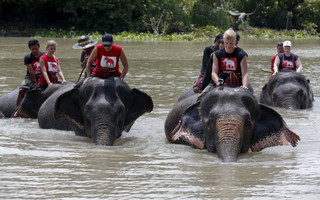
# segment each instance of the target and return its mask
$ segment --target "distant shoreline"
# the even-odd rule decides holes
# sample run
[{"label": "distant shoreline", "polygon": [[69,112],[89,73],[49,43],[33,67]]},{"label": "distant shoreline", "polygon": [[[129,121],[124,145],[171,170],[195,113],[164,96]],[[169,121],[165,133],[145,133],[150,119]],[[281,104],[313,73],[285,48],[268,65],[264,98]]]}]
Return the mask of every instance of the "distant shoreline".
[{"label": "distant shoreline", "polygon": [[[162,35],[159,35],[151,33],[136,33],[124,32],[113,34],[116,40],[121,41],[206,41],[214,38],[218,34],[225,31],[211,26],[206,27],[194,29],[192,32],[180,33],[174,33]],[[45,37],[58,38],[77,38],[81,36],[81,35],[85,35],[98,39],[101,37],[102,33],[96,32],[85,33],[80,31],[76,31],[49,29],[36,29],[31,31],[29,30],[10,30],[0,29],[0,37],[34,37],[41,38]],[[304,39],[309,38],[320,39],[320,33],[311,33],[306,30],[279,30],[265,29],[253,28],[251,27],[247,30],[242,30],[238,31],[242,39],[243,38],[250,38],[273,39],[281,38],[296,39]]]}]

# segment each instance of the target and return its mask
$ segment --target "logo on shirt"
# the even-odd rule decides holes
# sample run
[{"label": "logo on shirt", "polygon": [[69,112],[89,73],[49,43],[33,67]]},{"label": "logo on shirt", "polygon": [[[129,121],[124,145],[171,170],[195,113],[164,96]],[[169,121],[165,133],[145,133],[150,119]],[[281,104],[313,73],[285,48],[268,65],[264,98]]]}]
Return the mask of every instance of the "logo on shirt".
[{"label": "logo on shirt", "polygon": [[294,68],[294,61],[292,60],[283,60],[282,65],[283,68],[290,68],[290,69]]},{"label": "logo on shirt", "polygon": [[100,64],[102,68],[107,68],[111,69],[115,68],[117,64],[117,60],[116,57],[101,56],[103,57],[102,58]]},{"label": "logo on shirt", "polygon": [[223,71],[225,70],[232,71],[236,71],[237,69],[237,58],[221,58],[221,67]]},{"label": "logo on shirt", "polygon": [[48,64],[48,71],[51,72],[58,72],[57,63],[55,62],[47,62]]},{"label": "logo on shirt", "polygon": [[40,68],[40,63],[36,61],[37,62],[32,62],[33,69],[35,73],[36,74],[37,74],[41,73]]}]

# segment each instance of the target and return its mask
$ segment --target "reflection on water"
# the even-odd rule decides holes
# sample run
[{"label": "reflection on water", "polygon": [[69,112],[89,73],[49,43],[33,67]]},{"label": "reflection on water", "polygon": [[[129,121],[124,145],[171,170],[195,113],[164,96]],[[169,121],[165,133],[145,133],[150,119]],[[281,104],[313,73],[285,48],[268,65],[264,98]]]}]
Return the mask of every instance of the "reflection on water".
[{"label": "reflection on water", "polygon": [[[159,43],[125,42],[121,43],[130,63],[130,68],[126,80],[130,85],[148,93],[154,100],[154,111],[139,118],[129,133],[124,133],[113,147],[96,146],[87,138],[75,136],[73,132],[39,129],[37,121],[30,119],[0,119],[0,199],[215,199],[320,199],[320,175],[319,170],[320,150],[319,127],[320,111],[319,66],[320,60],[319,41],[307,41],[293,41],[293,51],[300,55],[305,70],[304,74],[310,79],[316,100],[313,108],[301,111],[289,111],[277,108],[291,129],[300,135],[301,140],[297,148],[286,146],[269,148],[257,153],[250,152],[240,156],[238,163],[230,164],[221,163],[215,154],[181,145],[167,143],[163,129],[166,116],[179,95],[196,79],[200,70],[202,52],[207,43]],[[23,58],[28,51],[27,44],[28,38],[0,38],[0,94],[10,91],[19,85],[25,73]],[[270,69],[270,58],[275,52],[276,41],[241,40],[239,45],[248,52],[250,80],[257,96],[270,75],[261,69]],[[56,55],[60,58],[63,71],[67,80],[77,80],[80,72],[80,51],[73,50],[72,46],[77,40],[65,39],[57,39],[58,46]],[[40,39],[42,48],[48,39]]]}]

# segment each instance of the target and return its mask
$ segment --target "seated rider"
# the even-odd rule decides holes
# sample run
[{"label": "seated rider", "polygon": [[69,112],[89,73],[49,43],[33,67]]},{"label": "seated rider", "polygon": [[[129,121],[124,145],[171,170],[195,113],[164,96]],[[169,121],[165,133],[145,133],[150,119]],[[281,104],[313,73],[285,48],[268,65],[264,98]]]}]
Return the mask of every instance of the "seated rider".
[{"label": "seated rider", "polygon": [[278,54],[275,60],[274,65],[274,73],[271,75],[275,75],[280,71],[295,71],[299,73],[301,73],[303,68],[302,69],[302,65],[298,55],[291,53],[291,46],[292,46],[290,41],[284,41],[283,44],[284,49],[284,53],[282,53]]},{"label": "seated rider", "polygon": [[283,42],[278,42],[277,45],[277,53],[272,57],[271,62],[271,71],[274,72],[274,63],[276,58],[279,53],[284,53]]},{"label": "seated rider", "polygon": [[[97,42],[96,40],[90,40],[89,37],[85,36],[81,36],[76,44],[73,45],[73,48],[76,49],[81,49],[83,50],[81,54],[80,63],[81,68],[84,69],[86,66],[87,61]],[[95,66],[95,62],[94,60],[91,66],[91,73]],[[88,77],[87,76],[87,73],[85,72],[84,78]]]},{"label": "seated rider", "polygon": [[203,54],[202,63],[202,65],[199,77],[198,78],[198,79],[194,82],[193,87],[195,93],[201,92],[199,90],[202,83],[204,74],[206,70],[209,59],[211,54],[217,50],[219,49],[219,40],[222,39],[223,35],[224,34],[219,34],[215,37],[214,44],[212,45],[208,45],[210,46],[205,47]]},{"label": "seated rider", "polygon": [[49,40],[46,45],[46,54],[45,54],[40,57],[41,75],[39,78],[38,86],[40,90],[44,90],[49,86],[55,83],[58,83],[58,79],[56,75],[57,74],[59,75],[62,80],[62,83],[66,82],[66,81],[60,67],[60,63],[59,59],[53,54],[56,52],[57,43],[53,40]]},{"label": "seated rider", "polygon": [[[243,88],[248,89],[248,83],[247,60],[247,53],[242,49],[236,46],[237,44],[237,39],[236,32],[231,29],[229,29],[224,33],[223,37],[225,48],[217,51],[213,54],[212,73],[212,79],[215,85],[226,85],[230,87],[236,87],[240,86]],[[232,81],[229,84],[228,81]]]},{"label": "seated rider", "polygon": [[[38,83],[38,80],[41,74],[41,71],[39,61],[40,56],[44,55],[44,52],[40,52],[40,45],[38,40],[31,40],[28,42],[28,46],[31,52],[31,53],[26,55],[24,58],[24,65],[28,66],[27,67],[27,70],[24,81],[23,81],[21,87],[20,85],[18,97],[16,103],[17,109],[25,95],[26,91],[36,87]],[[15,112],[12,117],[17,117],[19,113]]]},{"label": "seated rider", "polygon": [[[119,77],[123,80],[126,75],[128,71],[129,66],[126,55],[124,53],[121,46],[115,45],[113,42],[113,36],[110,34],[106,34],[102,36],[102,44],[96,46],[93,50],[88,60],[86,67],[87,74],[90,74],[90,72],[92,77],[99,77],[105,79],[109,77]],[[96,65],[91,74],[91,62],[96,61]],[[122,73],[121,71],[120,73],[119,65],[119,59],[121,60],[123,67]]]}]

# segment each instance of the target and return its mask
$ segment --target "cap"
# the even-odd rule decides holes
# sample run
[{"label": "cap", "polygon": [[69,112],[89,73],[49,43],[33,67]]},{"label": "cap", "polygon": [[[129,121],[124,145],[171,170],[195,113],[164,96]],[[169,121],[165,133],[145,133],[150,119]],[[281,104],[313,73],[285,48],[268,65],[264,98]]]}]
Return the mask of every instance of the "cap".
[{"label": "cap", "polygon": [[286,46],[290,46],[291,48],[291,42],[289,41],[284,41],[283,44],[284,48]]},{"label": "cap", "polygon": [[113,44],[113,36],[112,35],[107,33],[106,35],[105,33],[102,37],[102,45],[107,46],[109,46]]}]

